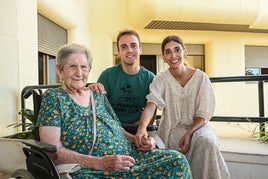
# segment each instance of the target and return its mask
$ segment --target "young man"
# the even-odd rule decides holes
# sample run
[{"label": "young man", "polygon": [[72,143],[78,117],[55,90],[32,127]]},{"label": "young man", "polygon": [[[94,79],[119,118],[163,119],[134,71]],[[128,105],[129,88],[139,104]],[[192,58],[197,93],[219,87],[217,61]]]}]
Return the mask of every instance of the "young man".
[{"label": "young man", "polygon": [[90,88],[95,91],[99,91],[102,93],[106,92],[107,97],[110,103],[122,124],[137,124],[141,116],[143,110],[146,104],[146,96],[149,92],[149,86],[153,79],[155,75],[150,71],[140,65],[140,55],[142,52],[139,34],[133,30],[125,30],[120,32],[117,37],[117,44],[118,54],[121,59],[121,63],[115,66],[108,68],[102,72],[99,78],[97,83],[90,85]]},{"label": "young man", "polygon": [[[108,68],[102,72],[98,80],[98,82],[90,85],[91,90],[102,93],[106,93],[108,99],[110,103],[121,123],[123,128],[132,134],[136,134],[136,132],[141,115],[147,102],[146,95],[149,94],[149,87],[155,76],[152,72],[141,66],[139,62],[140,60],[140,55],[142,52],[139,34],[133,30],[126,30],[119,32],[117,38],[117,44],[118,54],[121,59],[121,63],[115,66]],[[162,140],[156,133],[156,131],[151,131],[155,129],[148,129],[151,130],[148,134],[155,139],[158,148],[166,148]],[[154,122],[155,118],[155,114],[152,119],[150,125]],[[130,126],[127,124],[131,124]],[[133,126],[133,124],[137,126]]]}]

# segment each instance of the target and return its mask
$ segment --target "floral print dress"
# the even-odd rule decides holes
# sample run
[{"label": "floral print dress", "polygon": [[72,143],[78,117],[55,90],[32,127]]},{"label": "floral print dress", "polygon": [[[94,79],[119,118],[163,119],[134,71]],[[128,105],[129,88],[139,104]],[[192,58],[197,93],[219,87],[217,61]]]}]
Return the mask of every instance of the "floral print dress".
[{"label": "floral print dress", "polygon": [[[86,178],[136,178],[181,178],[185,179],[192,178],[190,167],[184,155],[174,150],[156,149],[149,151],[138,151],[135,146],[127,141],[121,129],[121,125],[109,103],[105,95],[94,93],[96,117],[96,131],[97,131],[95,144],[91,155],[101,157],[107,155],[119,154],[124,155],[129,155],[135,159],[135,165],[130,170],[110,171],[101,171],[84,168],[76,172],[71,174],[73,178],[85,179]],[[90,106],[86,108],[79,105],[61,88],[49,89],[43,94],[42,102],[39,113],[36,126],[55,126],[61,128],[61,140],[64,147],[77,152],[88,155],[93,143],[93,120],[92,107]]]}]

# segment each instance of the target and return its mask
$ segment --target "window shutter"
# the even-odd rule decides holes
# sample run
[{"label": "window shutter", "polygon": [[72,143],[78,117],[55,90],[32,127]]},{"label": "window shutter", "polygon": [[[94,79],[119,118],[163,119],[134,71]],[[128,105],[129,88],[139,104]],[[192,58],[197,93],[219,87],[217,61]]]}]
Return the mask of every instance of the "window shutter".
[{"label": "window shutter", "polygon": [[59,48],[61,46],[67,43],[67,30],[55,23],[45,17],[40,14],[38,14],[38,51],[49,55],[56,56],[57,51]]}]

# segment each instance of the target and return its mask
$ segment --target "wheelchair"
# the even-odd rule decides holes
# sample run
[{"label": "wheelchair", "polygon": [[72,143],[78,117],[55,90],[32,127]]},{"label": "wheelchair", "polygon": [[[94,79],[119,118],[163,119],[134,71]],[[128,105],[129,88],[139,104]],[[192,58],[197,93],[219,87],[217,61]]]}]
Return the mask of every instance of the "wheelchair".
[{"label": "wheelchair", "polygon": [[[26,140],[22,142],[26,146],[22,148],[26,158],[26,165],[27,169],[19,169],[12,173],[11,177],[18,179],[61,179],[59,172],[53,162],[47,154],[47,152],[53,153],[57,151],[56,146],[40,142],[39,131],[38,127],[35,127],[34,132],[34,140]],[[61,85],[37,85],[35,86],[27,86],[22,90],[21,95],[21,108],[25,110],[25,100],[32,96],[33,104],[34,117],[35,121],[36,121],[41,103],[43,91],[50,88],[56,88]],[[127,124],[123,126],[126,131],[130,133],[135,134],[137,130],[137,125],[133,124]],[[157,130],[157,125],[149,125],[147,128],[148,131],[153,131]],[[25,122],[25,119],[22,119],[22,122]]]}]

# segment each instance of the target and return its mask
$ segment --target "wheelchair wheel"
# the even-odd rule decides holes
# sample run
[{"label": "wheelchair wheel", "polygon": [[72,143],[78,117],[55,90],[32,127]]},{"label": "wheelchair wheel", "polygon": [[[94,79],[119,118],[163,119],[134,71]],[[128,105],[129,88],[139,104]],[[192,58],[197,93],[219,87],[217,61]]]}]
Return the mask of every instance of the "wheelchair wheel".
[{"label": "wheelchair wheel", "polygon": [[11,178],[18,179],[34,179],[33,175],[27,170],[25,169],[19,169],[14,172],[13,173],[11,176]]}]

